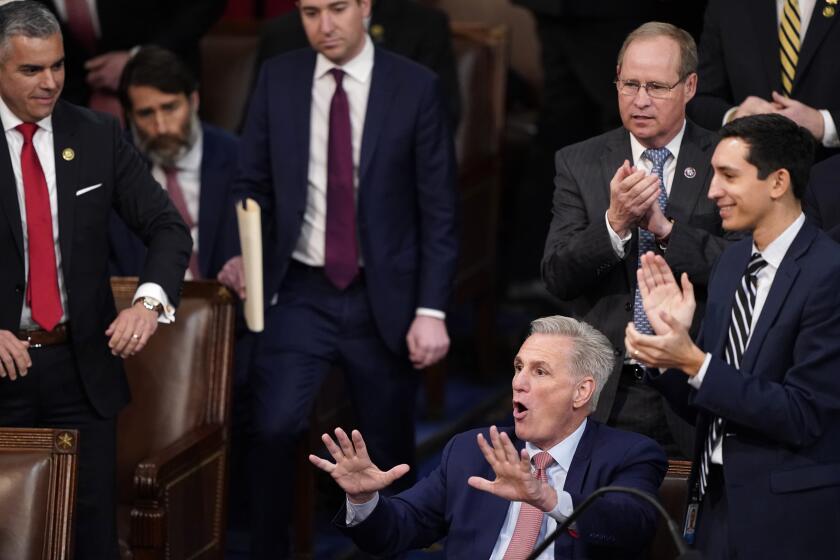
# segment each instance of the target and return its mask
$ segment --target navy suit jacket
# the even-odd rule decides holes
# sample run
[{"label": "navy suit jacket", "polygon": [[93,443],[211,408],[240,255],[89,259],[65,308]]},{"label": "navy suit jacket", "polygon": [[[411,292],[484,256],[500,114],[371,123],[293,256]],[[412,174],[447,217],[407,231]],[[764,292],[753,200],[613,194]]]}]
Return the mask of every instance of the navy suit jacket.
[{"label": "navy suit jacket", "polygon": [[711,277],[705,319],[697,345],[713,355],[700,390],[691,389],[683,372],[670,371],[652,380],[685,415],[697,419],[698,457],[712,414],[725,418],[727,435],[723,442],[723,464],[731,542],[742,558],[840,558],[840,413],[840,248],[807,219],[780,265],[738,371],[726,363],[723,357],[735,291],[751,255],[752,237],[744,238],[723,253]]},{"label": "navy suit jacket", "polygon": [[[351,529],[344,526],[345,510],[339,512],[335,522],[363,549],[373,554],[391,554],[401,551],[428,546],[446,536],[446,558],[489,558],[506,518],[511,502],[468,486],[467,479],[473,475],[493,480],[495,475],[477,445],[476,436],[480,431],[489,439],[488,429],[460,433],[445,446],[440,465],[427,477],[408,490],[390,498],[382,496],[369,518]],[[598,488],[608,485],[634,487],[656,497],[667,468],[667,461],[663,450],[652,440],[642,435],[610,428],[590,418],[572,460],[564,486],[576,507]],[[636,497],[614,493],[595,501],[577,521],[578,539],[564,533],[555,543],[555,559],[635,558],[653,537],[658,515],[654,507]],[[516,438],[513,428],[505,428],[518,450],[524,447],[524,442]]]},{"label": "navy suit jacket", "polygon": [[836,241],[840,241],[840,154],[829,158],[813,166],[811,172],[807,190],[803,199],[803,209],[807,216],[819,227],[825,231]]},{"label": "navy suit jacket", "polygon": [[[235,218],[235,209],[232,188],[237,168],[238,139],[230,133],[208,124],[202,124],[203,142],[200,176],[201,185],[199,193],[198,261],[200,273],[204,278],[213,279],[228,259],[240,253],[238,231]],[[118,276],[137,276],[142,269],[146,253],[145,247],[138,237],[131,232],[116,214],[112,213],[110,227],[111,251],[111,274]]]},{"label": "navy suit jacket", "polygon": [[[400,56],[376,47],[361,148],[356,223],[368,294],[377,327],[386,345],[395,353],[405,353],[405,335],[418,307],[446,310],[450,298],[457,257],[455,171],[455,159],[451,132],[438,88],[438,80],[431,71]],[[263,64],[252,98],[241,143],[240,174],[236,184],[237,198],[254,197],[263,207],[265,282],[266,300],[279,290],[301,231],[308,190],[311,94],[317,53],[309,48],[276,56]]]}]

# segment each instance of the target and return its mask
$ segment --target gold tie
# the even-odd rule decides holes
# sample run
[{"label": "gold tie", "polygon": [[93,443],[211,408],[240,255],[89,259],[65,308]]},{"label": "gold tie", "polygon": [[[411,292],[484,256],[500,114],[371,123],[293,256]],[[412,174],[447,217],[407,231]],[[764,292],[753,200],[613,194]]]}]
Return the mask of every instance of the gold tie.
[{"label": "gold tie", "polygon": [[784,6],[780,20],[779,32],[782,88],[785,95],[790,96],[797,66],[800,48],[800,16],[798,0],[786,0]]}]

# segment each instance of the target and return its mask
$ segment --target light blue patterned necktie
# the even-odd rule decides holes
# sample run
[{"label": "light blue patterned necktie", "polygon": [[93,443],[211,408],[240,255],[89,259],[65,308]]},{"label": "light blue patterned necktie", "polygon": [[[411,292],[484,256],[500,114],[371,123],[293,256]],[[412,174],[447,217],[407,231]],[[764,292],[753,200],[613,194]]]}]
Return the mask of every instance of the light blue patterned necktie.
[{"label": "light blue patterned necktie", "polygon": [[[660,190],[658,198],[658,204],[664,213],[667,202],[667,194],[664,175],[664,166],[671,153],[666,147],[652,149],[646,149],[641,156],[652,163],[651,172],[660,178]],[[649,334],[653,332],[643,307],[641,296],[637,284],[634,299],[634,324],[639,333]],[[656,244],[654,233],[640,227],[639,229],[637,266],[641,266],[641,256],[647,252],[655,250]]]}]

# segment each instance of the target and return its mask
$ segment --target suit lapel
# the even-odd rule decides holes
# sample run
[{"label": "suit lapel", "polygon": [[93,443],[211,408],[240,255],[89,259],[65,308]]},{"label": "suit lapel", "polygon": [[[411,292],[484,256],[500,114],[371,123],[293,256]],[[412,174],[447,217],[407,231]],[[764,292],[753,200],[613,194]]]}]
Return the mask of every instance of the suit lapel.
[{"label": "suit lapel", "polygon": [[21,217],[21,211],[18,201],[16,181],[12,166],[7,141],[6,143],[5,132],[0,139],[0,177],[5,177],[0,186],[0,205],[5,215],[17,248],[21,269],[23,268],[23,241]]},{"label": "suit lapel", "polygon": [[[72,264],[72,254],[76,196],[75,189],[79,184],[78,178],[80,161],[84,160],[91,161],[96,155],[84,153],[84,147],[77,135],[75,124],[69,121],[63,103],[59,102],[56,106],[53,115],[53,135],[59,226],[59,245],[61,250],[62,266],[66,284]],[[64,150],[69,149],[73,151],[74,156],[64,158]]]},{"label": "suit lapel", "polygon": [[835,25],[835,17],[827,18],[822,15],[822,11],[827,5],[826,0],[817,0],[810,21],[804,41],[802,44],[793,84],[793,92],[797,92],[797,86],[802,80],[806,72],[809,65],[814,58],[822,41],[824,40],[832,26]]},{"label": "suit lapel", "polygon": [[388,78],[390,67],[388,59],[382,56],[382,53],[377,47],[374,52],[374,64],[371,79],[371,83],[363,133],[360,159],[359,178],[359,185],[364,184],[364,178],[376,149],[377,143],[386,117],[389,113],[393,98],[395,80]]},{"label": "suit lapel", "polygon": [[198,248],[198,255],[199,267],[202,277],[207,278],[210,264],[210,256],[213,250],[217,233],[220,228],[219,224],[221,217],[229,210],[224,207],[225,185],[219,185],[219,174],[214,172],[214,162],[221,161],[223,154],[216,154],[212,138],[203,126],[203,144],[199,183],[199,206],[198,233],[199,237]]},{"label": "suit lapel", "polygon": [[[601,156],[601,172],[603,177],[603,181],[594,182],[606,186],[598,192],[602,199],[596,207],[609,208],[610,193],[609,182],[626,159],[633,165],[632,152],[630,144],[630,134],[625,128],[620,128],[611,132],[606,139],[605,148]],[[632,233],[632,238],[628,248],[628,257],[624,261],[626,278],[629,286],[634,286],[636,270],[638,263],[638,231],[636,227]]]},{"label": "suit lapel", "polygon": [[[298,203],[299,211],[303,211],[305,207],[308,189],[308,173],[310,145],[310,125],[313,81],[317,55],[314,50],[307,50],[296,70],[297,75],[288,83],[300,85],[293,85],[293,102],[282,115],[287,116],[291,113],[292,126],[289,133],[295,139],[293,143],[297,150],[290,179],[294,194],[292,200]],[[282,129],[286,128],[282,120],[275,124]]]},{"label": "suit lapel", "polygon": [[774,0],[749,0],[750,6],[746,7],[746,14],[753,24],[757,41],[756,52],[763,54],[759,57],[765,68],[770,89],[781,92],[781,69],[779,55],[778,21],[776,4]]},{"label": "suit lapel", "polygon": [[806,221],[785,255],[775,276],[766,300],[757,321],[742,361],[742,370],[747,372],[751,369],[756,356],[760,354],[761,347],[770,328],[774,323],[800,270],[797,260],[809,247],[817,235],[817,228]]},{"label": "suit lapel", "polygon": [[722,275],[720,293],[726,294],[726,298],[721,304],[721,319],[722,323],[717,331],[717,339],[713,341],[712,353],[723,358],[725,345],[727,341],[732,307],[734,305],[735,293],[750,259],[752,247],[752,239],[751,237],[742,244],[731,250],[740,252],[735,259],[735,265],[731,267],[717,267],[718,274]]},{"label": "suit lapel", "polygon": [[708,153],[711,143],[708,139],[698,138],[697,129],[691,122],[687,122],[676,165],[670,195],[668,199],[665,213],[668,217],[675,215],[686,218],[690,216],[697,203],[698,198],[705,195],[707,180],[710,170]]},{"label": "suit lapel", "polygon": [[593,446],[596,436],[598,425],[595,421],[589,419],[573,456],[564,484],[564,490],[568,492],[583,493],[583,487],[589,468]]}]

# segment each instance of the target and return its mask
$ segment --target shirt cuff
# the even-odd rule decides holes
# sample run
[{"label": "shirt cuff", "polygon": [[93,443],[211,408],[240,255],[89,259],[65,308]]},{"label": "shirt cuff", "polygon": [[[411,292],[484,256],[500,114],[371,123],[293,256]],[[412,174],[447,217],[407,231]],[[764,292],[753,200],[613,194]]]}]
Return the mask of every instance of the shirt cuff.
[{"label": "shirt cuff", "polygon": [[623,259],[625,255],[624,245],[632,238],[632,232],[628,233],[626,237],[622,238],[614,231],[610,225],[608,217],[608,209],[604,215],[606,225],[614,252],[619,259]]},{"label": "shirt cuff", "polygon": [[378,492],[376,492],[371,500],[368,501],[361,504],[355,504],[350,501],[349,498],[346,498],[346,508],[345,525],[348,527],[352,527],[358,525],[368,518],[378,504],[379,496]]},{"label": "shirt cuff", "polygon": [[819,111],[823,119],[824,127],[824,132],[822,140],[822,144],[824,147],[831,148],[840,146],[840,138],[838,137],[838,133],[836,125],[829,111],[825,109]]},{"label": "shirt cuff", "polygon": [[426,316],[436,318],[441,320],[445,320],[446,316],[445,312],[438,310],[427,308],[421,307],[416,308],[416,316]]},{"label": "shirt cuff", "polygon": [[733,120],[734,113],[738,110],[738,106],[734,106],[725,112],[722,123],[721,122],[722,126],[723,126],[727,124]]},{"label": "shirt cuff", "polygon": [[138,287],[132,300],[132,305],[140,299],[147,297],[153,298],[161,303],[163,307],[163,312],[159,315],[158,322],[167,324],[175,321],[175,308],[172,307],[165,292],[161,286],[155,283],[147,282],[142,284]]},{"label": "shirt cuff", "polygon": [[699,390],[701,386],[709,365],[711,357],[711,353],[706,353],[706,355],[703,363],[697,374],[693,377],[689,377],[688,382],[692,387]]}]

